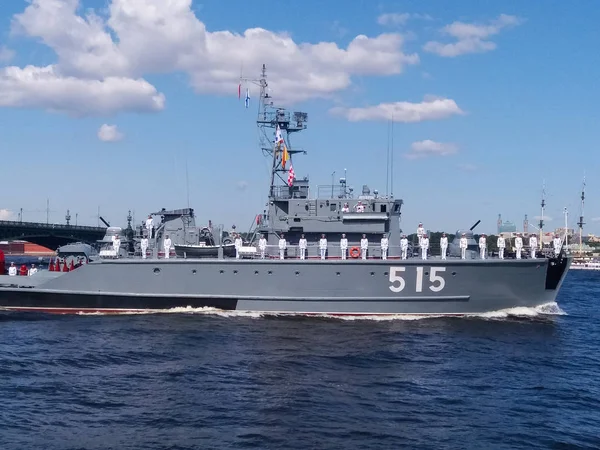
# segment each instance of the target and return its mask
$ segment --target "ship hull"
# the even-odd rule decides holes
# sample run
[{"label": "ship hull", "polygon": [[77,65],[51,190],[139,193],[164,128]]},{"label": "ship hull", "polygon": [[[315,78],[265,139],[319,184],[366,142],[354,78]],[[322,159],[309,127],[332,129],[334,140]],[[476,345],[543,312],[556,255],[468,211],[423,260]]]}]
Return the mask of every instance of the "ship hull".
[{"label": "ship hull", "polygon": [[62,313],[94,312],[117,313],[166,310],[176,308],[209,308],[270,313],[360,315],[376,315],[380,314],[455,315],[474,314],[517,307],[534,307],[554,302],[571,260],[564,258],[560,260],[537,259],[533,260],[414,260],[321,261],[275,260],[126,260],[102,261],[22,287],[0,287],[0,309],[33,310]]}]

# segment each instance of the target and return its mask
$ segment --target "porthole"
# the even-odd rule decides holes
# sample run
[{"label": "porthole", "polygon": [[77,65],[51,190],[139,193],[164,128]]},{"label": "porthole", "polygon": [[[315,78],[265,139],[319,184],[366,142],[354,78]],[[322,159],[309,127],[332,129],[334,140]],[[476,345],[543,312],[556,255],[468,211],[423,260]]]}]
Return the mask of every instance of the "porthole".
[{"label": "porthole", "polygon": [[268,271],[268,274],[271,275],[272,273],[272,271]]},{"label": "porthole", "polygon": [[233,273],[236,274],[238,273],[238,270],[234,270]]},{"label": "porthole", "polygon": [[298,276],[300,273],[299,271],[296,271],[295,274],[296,275]]},{"label": "porthole", "polygon": [[375,272],[370,272],[370,275],[373,276],[375,275]]},{"label": "porthole", "polygon": [[255,275],[258,275],[260,273],[258,272],[260,271],[256,270],[254,271]]},{"label": "porthole", "polygon": [[385,275],[383,276],[388,276],[389,274],[387,271],[383,273]]},{"label": "porthole", "polygon": [[224,273],[224,270],[220,270],[219,273],[222,274]]},{"label": "porthole", "polygon": [[160,268],[155,268],[154,267],[153,272],[156,274],[160,273]]},{"label": "porthole", "polygon": [[339,276],[342,274],[340,272],[336,272],[336,275]]},{"label": "porthole", "polygon": [[429,275],[429,272],[425,272],[424,275],[427,276]]},{"label": "porthole", "polygon": [[196,274],[197,272],[196,268],[195,270],[194,268],[192,271],[192,274]]},{"label": "porthole", "polygon": [[452,276],[456,276],[456,272],[454,271],[450,274],[452,274]]}]

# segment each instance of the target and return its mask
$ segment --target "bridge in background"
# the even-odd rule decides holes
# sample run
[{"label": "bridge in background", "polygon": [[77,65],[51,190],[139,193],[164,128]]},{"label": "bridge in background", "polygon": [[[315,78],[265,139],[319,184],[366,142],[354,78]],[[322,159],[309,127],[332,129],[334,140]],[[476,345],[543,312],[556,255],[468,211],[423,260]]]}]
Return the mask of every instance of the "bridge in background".
[{"label": "bridge in background", "polygon": [[104,237],[106,231],[106,227],[97,227],[70,225],[26,222],[18,221],[0,221],[0,240],[22,240],[34,243],[48,248],[54,250],[63,245],[74,242],[84,242],[92,244]]}]

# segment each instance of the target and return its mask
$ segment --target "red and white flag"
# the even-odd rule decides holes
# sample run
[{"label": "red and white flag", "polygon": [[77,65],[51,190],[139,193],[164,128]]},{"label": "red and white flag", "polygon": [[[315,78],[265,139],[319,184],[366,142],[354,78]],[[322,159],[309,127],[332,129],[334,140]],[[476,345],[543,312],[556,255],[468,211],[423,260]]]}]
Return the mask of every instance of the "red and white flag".
[{"label": "red and white flag", "polygon": [[288,179],[287,181],[289,186],[291,187],[293,184],[293,180],[295,179],[295,175],[294,170],[292,165],[290,165],[290,168],[288,174]]}]

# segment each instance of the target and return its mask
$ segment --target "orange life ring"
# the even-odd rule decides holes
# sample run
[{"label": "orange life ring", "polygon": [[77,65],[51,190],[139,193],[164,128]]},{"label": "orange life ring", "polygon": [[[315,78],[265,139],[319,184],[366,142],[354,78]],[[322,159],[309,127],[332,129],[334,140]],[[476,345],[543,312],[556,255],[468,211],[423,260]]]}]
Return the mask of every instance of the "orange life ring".
[{"label": "orange life ring", "polygon": [[349,253],[351,258],[355,258],[355,259],[359,257],[360,255],[360,249],[357,247],[352,247]]}]

